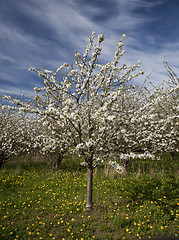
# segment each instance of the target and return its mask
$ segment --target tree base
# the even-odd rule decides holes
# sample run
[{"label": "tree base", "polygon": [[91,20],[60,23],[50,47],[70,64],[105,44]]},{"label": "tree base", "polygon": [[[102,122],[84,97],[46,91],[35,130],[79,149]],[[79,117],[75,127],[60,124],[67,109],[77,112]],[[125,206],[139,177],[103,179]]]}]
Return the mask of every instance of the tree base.
[{"label": "tree base", "polygon": [[91,211],[92,209],[92,204],[86,204],[86,211]]}]

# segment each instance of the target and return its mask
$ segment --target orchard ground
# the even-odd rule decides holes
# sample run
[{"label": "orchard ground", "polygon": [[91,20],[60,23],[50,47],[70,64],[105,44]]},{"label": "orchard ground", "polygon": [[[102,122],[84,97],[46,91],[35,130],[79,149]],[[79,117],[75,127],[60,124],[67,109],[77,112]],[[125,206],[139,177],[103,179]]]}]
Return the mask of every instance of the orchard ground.
[{"label": "orchard ground", "polygon": [[11,159],[0,169],[0,232],[1,240],[18,239],[22,240],[35,239],[80,239],[78,240],[87,239],[150,239],[169,236],[172,239],[178,239],[179,232],[178,225],[179,190],[178,183],[179,163],[178,165],[179,154],[177,154],[173,163],[168,155],[164,155],[160,161],[140,161],[130,162],[127,175],[120,175],[114,172],[114,170],[101,167],[94,171],[94,177],[93,186],[94,192],[93,203],[94,201],[93,210],[89,212],[85,211],[86,195],[86,169],[79,165],[80,159],[71,156],[67,156],[62,162],[58,171],[53,172],[51,162],[44,158],[23,156]]}]

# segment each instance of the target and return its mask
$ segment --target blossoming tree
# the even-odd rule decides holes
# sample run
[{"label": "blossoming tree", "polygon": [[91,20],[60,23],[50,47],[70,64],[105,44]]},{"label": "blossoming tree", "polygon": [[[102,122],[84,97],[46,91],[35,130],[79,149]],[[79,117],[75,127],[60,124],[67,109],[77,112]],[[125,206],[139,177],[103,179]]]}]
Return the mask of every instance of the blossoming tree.
[{"label": "blossoming tree", "polygon": [[[179,139],[178,135],[179,131],[179,111],[178,107],[179,103],[178,92],[179,80],[174,72],[168,64],[166,60],[164,60],[164,64],[167,71],[169,79],[163,82],[157,86],[153,86],[153,88],[146,88],[145,85],[139,89],[133,86],[132,92],[129,86],[124,95],[121,95],[117,102],[118,106],[113,109],[117,113],[118,119],[115,125],[112,126],[117,129],[116,130],[111,138],[112,144],[109,145],[112,150],[116,152],[116,158],[123,159],[126,165],[133,159],[142,158],[147,158],[154,159],[163,153],[169,152],[173,161],[174,157],[174,153],[179,150]],[[123,153],[121,155],[121,148],[123,149]]]},{"label": "blossoming tree", "polygon": [[0,165],[1,167],[3,163],[7,161],[7,159],[13,156],[23,154],[23,153],[27,154],[31,154],[35,152],[39,152],[42,147],[42,142],[41,140],[40,142],[38,137],[41,132],[41,135],[43,131],[41,125],[40,125],[38,120],[34,118],[30,118],[23,114],[19,114],[16,112],[9,111],[5,109],[3,105],[0,105],[1,108],[0,113]]},{"label": "blossoming tree", "polygon": [[168,64],[166,60],[164,60],[164,64],[166,69],[168,73],[169,79],[166,81],[164,81],[159,85],[155,87],[146,94],[146,103],[143,108],[143,114],[138,120],[138,125],[143,124],[142,137],[140,140],[141,144],[149,151],[151,152],[160,154],[166,152],[170,152],[172,160],[174,157],[174,153],[179,150],[179,108],[178,110],[179,102],[179,94],[178,90],[179,86],[179,80],[174,72]]},{"label": "blossoming tree", "polygon": [[[36,95],[31,102],[23,102],[18,100],[18,106],[23,111],[29,111],[37,114],[42,117],[47,130],[53,140],[54,148],[58,146],[63,150],[74,151],[78,153],[83,159],[87,168],[87,193],[86,210],[92,209],[92,188],[93,170],[101,161],[103,154],[107,155],[106,148],[110,154],[114,153],[110,145],[115,134],[115,131],[123,133],[123,129],[120,128],[119,124],[116,125],[116,121],[119,118],[117,109],[119,106],[119,96],[123,96],[125,103],[128,95],[127,90],[129,88],[132,94],[132,87],[130,87],[130,81],[138,76],[143,74],[143,70],[136,71],[140,66],[140,62],[132,66],[124,64],[118,66],[119,60],[125,51],[122,49],[125,36],[124,34],[117,45],[117,49],[113,60],[103,65],[99,63],[99,59],[102,49],[101,44],[104,39],[104,35],[98,35],[98,39],[95,46],[95,32],[93,32],[85,52],[82,57],[79,53],[75,53],[75,64],[70,65],[65,63],[54,72],[44,69],[44,71],[31,68],[30,69],[38,74],[43,80],[44,87],[41,88],[35,87]],[[61,74],[59,78],[60,71]]]},{"label": "blossoming tree", "polygon": [[111,134],[110,139],[109,137],[107,148],[105,148],[105,155],[108,159],[110,158],[120,160],[127,171],[127,166],[129,162],[133,159],[142,158],[155,158],[148,150],[141,140],[143,138],[142,134],[142,130],[145,125],[145,122],[141,122],[139,125],[139,120],[144,113],[143,108],[146,102],[146,88],[144,84],[140,88],[132,85],[128,86],[123,86],[121,90],[121,94],[118,95],[113,103],[113,105],[110,109],[111,112],[115,117],[114,121],[110,123]]}]

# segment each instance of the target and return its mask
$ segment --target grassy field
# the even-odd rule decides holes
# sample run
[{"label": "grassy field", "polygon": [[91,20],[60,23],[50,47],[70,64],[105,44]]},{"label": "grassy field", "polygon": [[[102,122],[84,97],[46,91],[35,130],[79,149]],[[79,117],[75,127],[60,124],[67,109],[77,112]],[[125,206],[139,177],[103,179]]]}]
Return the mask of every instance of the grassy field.
[{"label": "grassy field", "polygon": [[153,239],[154,236],[172,236],[172,239],[178,239],[179,231],[178,227],[179,205],[178,162],[172,163],[167,155],[162,161],[146,162],[136,162],[130,165],[128,174],[126,176],[116,175],[112,171],[107,175],[102,168],[94,173],[94,206],[91,212],[85,212],[86,190],[86,169],[79,166],[79,159],[67,158],[62,161],[59,171],[53,172],[50,163],[42,160],[35,160],[24,158],[12,160],[4,166],[0,171],[0,240],[18,239],[22,240],[35,239],[55,239],[59,240],[64,239],[76,239],[80,240],[91,239],[115,239]]}]

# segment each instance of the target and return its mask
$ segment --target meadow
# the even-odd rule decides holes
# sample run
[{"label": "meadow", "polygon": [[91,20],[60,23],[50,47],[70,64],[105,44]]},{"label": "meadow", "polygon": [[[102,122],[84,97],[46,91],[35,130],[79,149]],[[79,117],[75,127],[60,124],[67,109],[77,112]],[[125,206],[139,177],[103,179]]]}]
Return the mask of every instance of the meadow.
[{"label": "meadow", "polygon": [[172,162],[168,156],[164,156],[161,161],[145,161],[135,162],[129,165],[129,169],[127,175],[119,175],[110,169],[107,174],[102,167],[94,171],[93,196],[94,205],[92,211],[85,211],[86,195],[86,169],[79,164],[79,159],[67,156],[61,163],[59,170],[53,172],[51,162],[43,159],[36,159],[32,157],[16,157],[5,164],[0,170],[0,240],[7,240],[11,239],[15,240],[42,239],[46,240],[51,239],[63,240],[68,239],[76,239],[80,240],[91,239],[109,239],[113,240],[122,239],[152,239],[158,236],[164,237],[169,236],[173,239],[178,239],[179,233],[178,225],[179,207],[179,194],[178,173],[179,167],[178,163],[179,155],[177,155],[175,162]]}]

